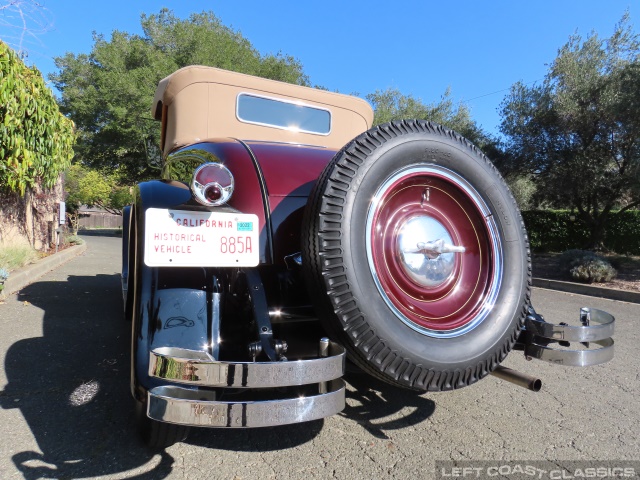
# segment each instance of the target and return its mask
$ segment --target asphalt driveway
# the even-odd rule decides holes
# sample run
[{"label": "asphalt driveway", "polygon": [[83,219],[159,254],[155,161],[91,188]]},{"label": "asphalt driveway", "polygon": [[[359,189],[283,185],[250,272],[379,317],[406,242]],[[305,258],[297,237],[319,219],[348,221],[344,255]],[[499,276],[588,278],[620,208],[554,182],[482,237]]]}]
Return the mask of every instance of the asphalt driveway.
[{"label": "asphalt driveway", "polygon": [[607,310],[616,316],[616,355],[612,363],[580,369],[526,361],[515,351],[504,364],[543,378],[543,390],[535,394],[491,377],[460,391],[421,395],[399,390],[359,375],[348,375],[348,405],[343,413],[324,420],[297,425],[240,431],[197,430],[186,443],[175,445],[162,454],[150,452],[138,443],[133,427],[133,404],[129,394],[129,325],[122,320],[119,285],[120,239],[116,237],[90,236],[86,252],[0,304],[0,415],[0,478],[150,478],[226,479],[373,478],[433,478],[435,460],[639,460],[640,399],[640,305],[534,289],[534,304],[550,321],[574,321],[582,305]]}]

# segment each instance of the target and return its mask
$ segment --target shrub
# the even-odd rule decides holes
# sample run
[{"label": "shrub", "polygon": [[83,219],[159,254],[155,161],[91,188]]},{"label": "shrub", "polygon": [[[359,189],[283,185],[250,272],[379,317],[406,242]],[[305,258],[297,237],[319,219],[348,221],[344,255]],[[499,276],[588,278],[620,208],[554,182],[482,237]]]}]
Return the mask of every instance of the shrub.
[{"label": "shrub", "polygon": [[4,246],[0,246],[0,268],[10,271],[34,262],[38,259],[38,254],[34,249],[27,245],[6,245]]},{"label": "shrub", "polygon": [[573,279],[584,283],[603,282],[610,282],[617,274],[617,272],[606,259],[601,256],[589,251],[579,250],[567,250],[560,256],[559,261],[560,267],[562,271]]},{"label": "shrub", "polygon": [[0,268],[0,292],[2,292],[4,288],[4,283],[7,279],[9,276],[9,272],[6,270],[2,268]]},{"label": "shrub", "polygon": [[[560,252],[568,249],[583,248],[589,239],[589,228],[579,217],[575,216],[571,220],[571,213],[566,210],[541,210],[537,211],[523,211],[522,215],[528,232],[531,248],[538,252]],[[633,255],[640,255],[640,210],[630,210],[620,213],[613,213],[606,227],[604,243],[605,248],[622,254]]]},{"label": "shrub", "polygon": [[84,240],[76,235],[71,235],[65,238],[66,242],[67,243],[71,245],[80,245],[84,243]]}]

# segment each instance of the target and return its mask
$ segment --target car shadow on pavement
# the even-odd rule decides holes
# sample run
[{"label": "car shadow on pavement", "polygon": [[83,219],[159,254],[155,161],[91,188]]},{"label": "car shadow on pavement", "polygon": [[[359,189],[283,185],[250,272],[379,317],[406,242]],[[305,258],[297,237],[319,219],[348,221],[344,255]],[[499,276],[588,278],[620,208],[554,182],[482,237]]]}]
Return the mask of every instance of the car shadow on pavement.
[{"label": "car shadow on pavement", "polygon": [[[36,307],[44,311],[42,337],[23,339],[13,344],[6,353],[5,368],[8,384],[0,394],[0,407],[7,409],[19,408],[41,451],[14,451],[13,462],[26,479],[47,478],[74,478],[113,474],[140,468],[146,473],[126,478],[155,479],[165,478],[172,472],[174,459],[169,453],[151,452],[140,443],[134,425],[134,404],[129,391],[130,363],[130,324],[123,320],[119,275],[98,275],[94,276],[69,276],[67,281],[43,281],[34,283],[19,292],[18,299],[25,309]],[[262,429],[240,430],[193,429],[189,443],[209,448],[243,451],[251,450],[262,451],[291,448],[312,440],[322,430],[323,420],[306,423],[304,428],[294,425]],[[25,319],[16,319],[16,328]]]},{"label": "car shadow on pavement", "polygon": [[347,405],[341,415],[358,423],[373,436],[379,439],[388,439],[386,431],[400,429],[418,424],[431,416],[435,410],[435,403],[431,400],[423,397],[420,392],[399,388],[374,378],[351,365],[346,374],[347,388]]},{"label": "car shadow on pavement", "polygon": [[[363,372],[357,371],[347,373],[346,407],[339,415],[348,420],[358,423],[372,436],[379,439],[388,439],[386,432],[415,425],[430,417],[435,410],[435,403],[431,400],[422,397],[419,392],[398,388],[373,378]],[[325,424],[324,419],[300,424],[264,428],[219,430],[215,429],[193,429],[187,442],[194,445],[225,450],[251,452],[263,452],[293,448],[309,441],[320,434]]]},{"label": "car shadow on pavement", "polygon": [[[39,450],[13,448],[12,460],[25,479],[89,477],[130,472],[130,479],[163,479],[173,472],[174,458],[167,452],[157,453],[147,449],[139,442],[134,426],[134,409],[129,390],[130,358],[130,325],[122,319],[119,275],[95,275],[91,276],[69,276],[67,281],[39,281],[25,288],[18,294],[19,308],[25,308],[25,315],[15,319],[17,329],[23,321],[40,321],[40,312],[29,313],[27,309],[37,308],[44,311],[42,336],[20,340],[13,344],[6,353],[5,368],[8,384],[0,394],[0,406],[5,409],[19,409],[37,442]],[[360,424],[376,438],[386,438],[385,430],[405,427],[422,421],[434,411],[434,404],[429,400],[374,380],[366,375],[349,375],[346,408],[341,415]],[[187,443],[208,448],[241,451],[267,451],[293,448],[310,441],[320,434],[325,422],[318,420],[303,424],[244,430],[194,429]],[[130,470],[142,471],[137,475]]]},{"label": "car shadow on pavement", "polygon": [[324,423],[323,419],[299,424],[285,425],[274,427],[269,427],[246,429],[210,429],[200,428],[192,429],[186,442],[190,444],[208,448],[241,452],[264,452],[289,449],[297,447],[314,439],[321,432]]},{"label": "car shadow on pavement", "polygon": [[[146,449],[139,443],[133,427],[134,420],[133,403],[129,390],[129,365],[130,325],[123,320],[120,297],[118,275],[97,275],[93,276],[70,276],[67,281],[41,281],[24,288],[17,296],[26,312],[14,321],[17,329],[24,321],[39,321],[41,313],[29,314],[28,309],[38,308],[44,311],[42,337],[23,339],[13,344],[6,353],[5,368],[8,384],[0,394],[0,407],[7,409],[18,408],[29,426],[40,451],[21,451],[6,440],[8,448],[13,448],[12,461],[26,479],[47,478],[77,478],[113,474],[139,469],[144,473],[126,477],[140,479],[161,479],[171,474],[174,460],[168,453],[157,454]],[[15,445],[29,443],[29,439],[20,439]]]}]

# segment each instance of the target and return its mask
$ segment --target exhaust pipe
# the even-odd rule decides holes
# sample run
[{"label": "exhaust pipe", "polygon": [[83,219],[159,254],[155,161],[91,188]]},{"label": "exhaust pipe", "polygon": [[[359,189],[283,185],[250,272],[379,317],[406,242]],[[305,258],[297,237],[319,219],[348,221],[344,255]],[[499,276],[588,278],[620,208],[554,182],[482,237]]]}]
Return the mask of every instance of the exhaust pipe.
[{"label": "exhaust pipe", "polygon": [[541,379],[525,374],[500,365],[490,374],[502,380],[507,381],[521,387],[525,388],[534,392],[540,391],[542,384]]}]

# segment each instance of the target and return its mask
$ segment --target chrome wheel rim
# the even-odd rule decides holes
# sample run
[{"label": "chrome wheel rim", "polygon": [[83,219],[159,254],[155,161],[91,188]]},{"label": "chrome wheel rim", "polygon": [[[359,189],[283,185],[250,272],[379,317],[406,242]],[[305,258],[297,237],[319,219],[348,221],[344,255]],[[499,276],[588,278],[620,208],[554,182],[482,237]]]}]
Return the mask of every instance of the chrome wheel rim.
[{"label": "chrome wheel rim", "polygon": [[377,289],[385,303],[398,319],[413,330],[429,336],[444,338],[462,335],[480,325],[491,312],[499,293],[502,279],[502,248],[496,223],[486,203],[475,189],[456,172],[437,165],[412,165],[397,171],[383,182],[376,192],[367,211],[366,226],[366,250],[368,265]]}]

